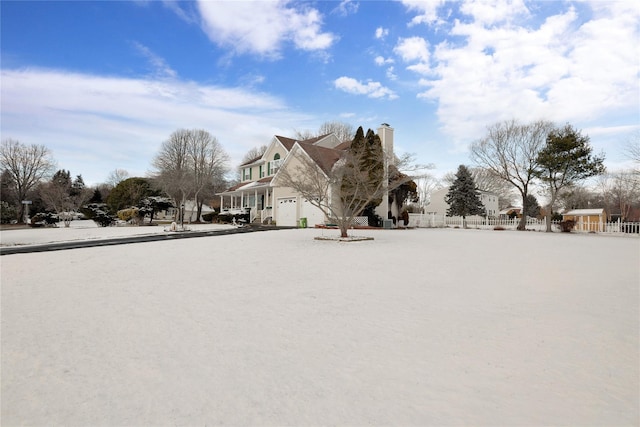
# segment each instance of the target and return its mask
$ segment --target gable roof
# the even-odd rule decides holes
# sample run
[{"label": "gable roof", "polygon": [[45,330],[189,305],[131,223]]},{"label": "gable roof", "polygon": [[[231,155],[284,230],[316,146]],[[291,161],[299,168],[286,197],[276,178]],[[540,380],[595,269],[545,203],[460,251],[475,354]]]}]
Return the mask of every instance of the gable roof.
[{"label": "gable roof", "polygon": [[306,142],[299,142],[298,144],[317,165],[322,169],[325,174],[329,174],[333,166],[342,156],[344,150],[333,149],[315,145]]},{"label": "gable roof", "polygon": [[241,164],[240,163],[240,167],[245,166],[247,166],[256,162],[260,160],[261,160],[263,155],[259,155],[261,156],[256,157],[245,162]]},{"label": "gable roof", "polygon": [[277,135],[274,137],[284,146],[287,151],[291,151],[291,150],[293,146],[297,141],[295,139]]}]

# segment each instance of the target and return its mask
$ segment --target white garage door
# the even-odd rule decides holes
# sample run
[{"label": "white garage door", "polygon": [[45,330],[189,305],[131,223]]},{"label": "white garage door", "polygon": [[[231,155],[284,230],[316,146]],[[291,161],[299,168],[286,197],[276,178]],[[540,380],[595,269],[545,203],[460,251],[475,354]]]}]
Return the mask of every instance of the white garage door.
[{"label": "white garage door", "polygon": [[304,200],[301,205],[301,212],[300,216],[307,218],[308,227],[313,227],[317,224],[324,224],[325,220],[325,216],[323,212],[318,208],[314,206],[308,201]]},{"label": "white garage door", "polygon": [[279,226],[297,226],[297,220],[296,197],[290,198],[281,198],[277,199],[277,203],[276,224]]}]

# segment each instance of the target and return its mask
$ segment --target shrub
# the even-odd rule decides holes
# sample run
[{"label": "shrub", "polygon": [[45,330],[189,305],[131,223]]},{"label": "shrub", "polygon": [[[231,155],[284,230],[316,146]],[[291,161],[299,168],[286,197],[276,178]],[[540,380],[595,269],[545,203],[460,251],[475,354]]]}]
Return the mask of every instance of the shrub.
[{"label": "shrub", "polygon": [[403,225],[405,226],[408,226],[409,222],[409,214],[407,210],[403,210],[401,214],[400,215],[400,219],[404,220],[403,221]]},{"label": "shrub", "polygon": [[575,221],[573,220],[564,220],[566,221],[561,221],[559,224],[559,226],[562,232],[571,232],[575,226]]},{"label": "shrub", "polygon": [[38,213],[31,218],[30,225],[31,227],[50,226],[56,226],[59,221],[59,218],[57,214],[49,212],[42,212]]},{"label": "shrub", "polygon": [[7,202],[3,200],[0,204],[0,223],[4,224],[9,223],[16,218],[16,209]]},{"label": "shrub", "polygon": [[111,225],[114,221],[113,217],[107,213],[107,205],[103,203],[92,203],[82,207],[80,211],[89,219],[93,220],[96,224],[102,227],[106,227]]},{"label": "shrub", "polygon": [[218,213],[212,212],[209,213],[203,214],[202,217],[203,221],[208,222],[213,222],[214,218],[216,218]]},{"label": "shrub", "polygon": [[220,214],[217,217],[220,223],[232,223],[234,218],[235,218],[236,222],[243,222],[248,223],[250,219],[250,218],[249,214]]},{"label": "shrub", "polygon": [[139,208],[135,207],[131,207],[131,208],[119,210],[117,213],[118,218],[121,220],[138,224],[141,222],[142,216]]}]

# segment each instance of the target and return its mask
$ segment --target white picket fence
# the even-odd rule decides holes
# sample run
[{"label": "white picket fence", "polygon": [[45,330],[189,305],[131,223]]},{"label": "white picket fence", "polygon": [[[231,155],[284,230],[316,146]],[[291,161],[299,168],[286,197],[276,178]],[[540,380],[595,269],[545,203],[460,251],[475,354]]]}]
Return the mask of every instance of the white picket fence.
[{"label": "white picket fence", "polygon": [[[573,231],[578,232],[624,233],[631,233],[636,234],[640,233],[640,223],[626,223],[619,220],[616,222],[590,222],[585,220],[581,220],[576,223]],[[421,214],[409,213],[409,227],[428,228],[463,227],[463,221],[462,217],[448,217],[443,215]],[[492,229],[496,227],[501,227],[505,229],[516,229],[520,221],[518,218],[509,219],[491,218],[486,218],[476,216],[466,218],[467,228]],[[546,231],[546,223],[544,219],[527,218],[526,230]],[[552,221],[552,231],[560,231],[559,225],[560,221]]]}]

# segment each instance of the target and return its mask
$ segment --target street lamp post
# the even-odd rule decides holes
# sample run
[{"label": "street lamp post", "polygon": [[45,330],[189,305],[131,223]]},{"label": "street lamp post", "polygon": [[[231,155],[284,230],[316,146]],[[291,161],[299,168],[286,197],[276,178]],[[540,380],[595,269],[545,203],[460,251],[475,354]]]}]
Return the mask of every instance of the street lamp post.
[{"label": "street lamp post", "polygon": [[181,205],[181,229],[184,229],[184,210],[185,206],[183,202]]}]

